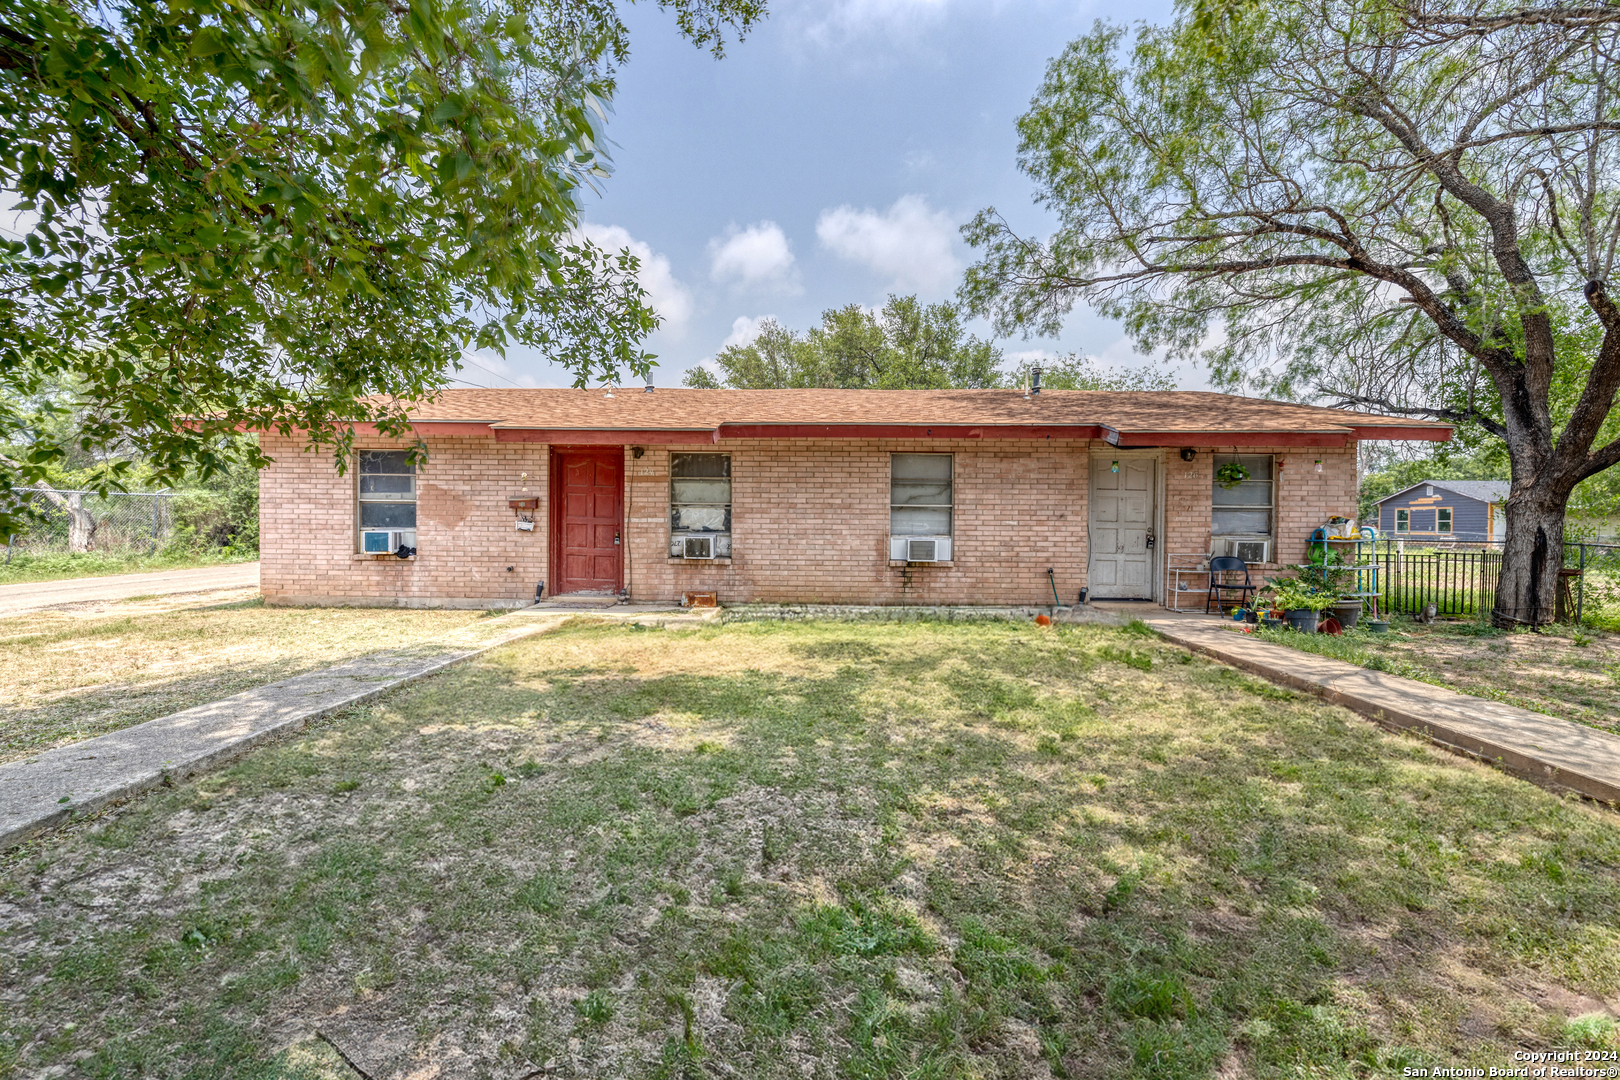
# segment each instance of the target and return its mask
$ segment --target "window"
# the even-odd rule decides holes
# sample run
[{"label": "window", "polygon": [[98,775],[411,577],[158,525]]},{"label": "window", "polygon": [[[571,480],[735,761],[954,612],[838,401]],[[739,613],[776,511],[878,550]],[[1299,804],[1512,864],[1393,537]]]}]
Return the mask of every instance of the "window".
[{"label": "window", "polygon": [[949,454],[897,454],[891,455],[891,536],[949,537],[952,532],[953,456]]},{"label": "window", "polygon": [[358,501],[361,552],[373,554],[395,553],[401,545],[414,549],[416,545],[417,508],[416,471],[406,451],[365,450],[359,452]]},{"label": "window", "polygon": [[1395,532],[1410,532],[1410,509],[1397,509],[1395,512]]},{"label": "window", "polygon": [[689,535],[710,536],[714,539],[713,552],[715,557],[729,558],[732,553],[731,492],[731,458],[729,454],[709,453],[673,453],[671,459],[670,556],[684,556],[684,538]]},{"label": "window", "polygon": [[1274,461],[1270,455],[1214,455],[1213,467],[1218,474],[1221,467],[1230,463],[1237,463],[1247,470],[1248,478],[1231,487],[1226,487],[1218,480],[1213,482],[1212,534],[1218,536],[1269,537],[1273,535],[1274,495]]},{"label": "window", "polygon": [[1437,508],[1437,532],[1443,534],[1450,534],[1453,530],[1453,512],[1451,508]]}]

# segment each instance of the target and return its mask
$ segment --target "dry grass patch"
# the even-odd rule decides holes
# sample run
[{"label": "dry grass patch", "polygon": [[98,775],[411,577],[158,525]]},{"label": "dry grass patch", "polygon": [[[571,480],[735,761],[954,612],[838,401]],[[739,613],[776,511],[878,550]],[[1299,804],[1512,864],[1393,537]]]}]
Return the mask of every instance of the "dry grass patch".
[{"label": "dry grass patch", "polygon": [[98,602],[0,619],[0,650],[7,660],[0,667],[0,761],[15,760],[51,747],[79,741],[310,670],[386,649],[407,647],[486,619],[484,612],[348,608],[266,608],[253,588],[206,593]]},{"label": "dry grass patch", "polygon": [[1614,814],[1556,796],[1131,632],[1100,627],[814,624],[712,626],[685,632],[580,624],[509,647],[10,857],[0,880],[0,1075],[341,1077],[335,1045],[375,1077],[1011,1077],[1390,1076],[1427,1064],[1506,1065],[1514,1048],[1611,1044],[1620,984],[1620,840]]},{"label": "dry grass patch", "polygon": [[1428,626],[1398,617],[1387,634],[1375,635],[1359,629],[1336,638],[1328,635],[1304,635],[1280,630],[1258,632],[1267,640],[1607,730],[1620,734],[1620,634],[1558,624],[1539,633],[1499,630],[1478,622],[1442,622]]}]

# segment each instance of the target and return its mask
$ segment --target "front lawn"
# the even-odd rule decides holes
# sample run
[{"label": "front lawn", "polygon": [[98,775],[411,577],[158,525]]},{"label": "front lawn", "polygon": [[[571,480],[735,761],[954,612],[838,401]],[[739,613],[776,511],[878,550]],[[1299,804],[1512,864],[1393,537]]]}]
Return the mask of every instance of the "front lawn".
[{"label": "front lawn", "polygon": [[0,763],[103,734],[300,673],[378,651],[411,646],[487,618],[485,612],[338,608],[284,608],[264,606],[256,588],[177,596],[147,597],[83,604],[0,619]]},{"label": "front lawn", "polygon": [[1620,734],[1620,634],[1559,624],[1539,632],[1500,630],[1477,621],[1444,621],[1426,625],[1402,616],[1394,616],[1387,634],[1373,634],[1359,628],[1339,636],[1301,634],[1285,629],[1255,631],[1255,636],[1283,645],[1559,717]]},{"label": "front lawn", "polygon": [[1506,1066],[1514,1049],[1615,1044],[1606,1004],[1620,991],[1620,833],[1614,813],[1552,794],[1133,632],[1098,626],[810,623],[657,630],[586,622],[514,644],[260,751],[236,765],[33,844],[0,864],[0,1074],[175,1077],[343,1077],[334,1044],[372,1077],[1376,1077],[1427,1064]]}]

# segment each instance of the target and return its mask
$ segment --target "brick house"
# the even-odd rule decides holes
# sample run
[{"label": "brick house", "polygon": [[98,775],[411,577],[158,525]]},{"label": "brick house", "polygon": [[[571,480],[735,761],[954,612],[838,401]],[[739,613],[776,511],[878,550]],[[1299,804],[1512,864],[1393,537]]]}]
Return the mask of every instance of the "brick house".
[{"label": "brick house", "polygon": [[[523,606],[537,595],[622,594],[636,601],[670,601],[689,591],[716,591],[722,603],[1041,604],[1052,601],[1048,567],[1066,604],[1085,586],[1092,596],[1165,600],[1167,558],[1173,553],[1210,553],[1238,539],[1261,543],[1256,572],[1302,560],[1308,533],[1334,514],[1355,515],[1357,443],[1367,439],[1448,439],[1446,425],[1202,392],[722,390],[446,390],[412,416],[429,458],[413,471],[399,442],[361,433],[356,463],[344,474],[295,439],[265,433],[261,445],[276,462],[261,477],[261,587],[268,603],[476,607]],[[1235,459],[1249,476],[1234,488],[1215,483],[1215,469]]]}]

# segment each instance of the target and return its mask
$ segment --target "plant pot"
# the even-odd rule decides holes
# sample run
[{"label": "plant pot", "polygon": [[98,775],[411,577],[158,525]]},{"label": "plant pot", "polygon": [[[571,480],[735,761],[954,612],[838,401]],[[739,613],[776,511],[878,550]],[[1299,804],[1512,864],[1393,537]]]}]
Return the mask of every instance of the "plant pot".
[{"label": "plant pot", "polygon": [[1266,628],[1273,629],[1281,628],[1284,624],[1285,620],[1281,618],[1277,618],[1267,615],[1261,621]]},{"label": "plant pot", "polygon": [[1351,630],[1357,625],[1362,609],[1362,603],[1358,601],[1347,601],[1334,605],[1334,616],[1344,630]]},{"label": "plant pot", "polygon": [[1254,624],[1258,624],[1259,620],[1259,612],[1254,609],[1245,609],[1244,614],[1244,619],[1247,623]]},{"label": "plant pot", "polygon": [[1373,633],[1382,634],[1388,632],[1389,624],[1387,620],[1377,619],[1371,619],[1364,625],[1366,629]]},{"label": "plant pot", "polygon": [[1290,609],[1284,614],[1291,629],[1305,633],[1315,633],[1318,626],[1319,614],[1316,610],[1308,609]]}]

